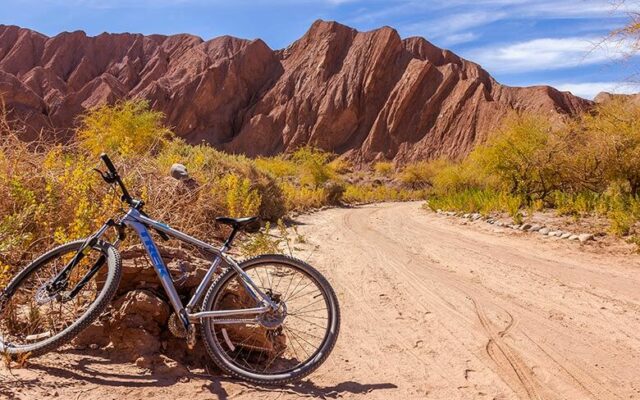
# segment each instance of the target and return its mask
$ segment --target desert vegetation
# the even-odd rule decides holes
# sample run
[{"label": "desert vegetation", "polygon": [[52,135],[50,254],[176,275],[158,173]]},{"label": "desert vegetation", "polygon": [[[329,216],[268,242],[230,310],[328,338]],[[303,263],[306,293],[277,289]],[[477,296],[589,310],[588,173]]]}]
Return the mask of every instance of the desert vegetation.
[{"label": "desert vegetation", "polygon": [[[215,224],[214,217],[221,215],[258,215],[274,227],[282,227],[282,219],[292,212],[300,212],[329,205],[390,200],[407,200],[423,198],[424,192],[397,182],[392,163],[376,173],[384,182],[368,179],[369,173],[356,172],[350,163],[331,154],[309,147],[303,147],[291,154],[267,158],[250,159],[243,156],[226,154],[206,145],[190,145],[174,135],[163,123],[163,114],[152,110],[145,101],[128,101],[93,109],[82,116],[75,139],[65,144],[55,144],[45,140],[26,142],[4,120],[0,130],[0,192],[4,194],[0,199],[0,289],[16,269],[34,256],[55,245],[86,236],[119,211],[118,193],[107,186],[92,168],[103,168],[97,156],[104,151],[111,155],[129,188],[146,202],[146,208],[154,217],[190,234],[207,239],[221,238],[221,227]],[[170,178],[168,173],[172,163],[181,163],[187,166],[192,181],[184,183]],[[273,248],[268,236],[263,234],[243,246],[248,253],[256,252],[256,248]]]},{"label": "desert vegetation", "polygon": [[501,128],[494,133],[485,144],[479,146],[461,161],[439,160],[422,165],[423,174],[430,184],[429,208],[482,213],[502,212],[509,213],[517,223],[535,210],[552,209],[558,214],[575,217],[595,216],[609,219],[609,232],[619,236],[629,236],[632,241],[637,233],[634,227],[640,218],[640,105],[623,98],[615,98],[574,120],[569,120],[559,126],[553,126],[544,117],[528,114],[513,114],[506,118]]}]

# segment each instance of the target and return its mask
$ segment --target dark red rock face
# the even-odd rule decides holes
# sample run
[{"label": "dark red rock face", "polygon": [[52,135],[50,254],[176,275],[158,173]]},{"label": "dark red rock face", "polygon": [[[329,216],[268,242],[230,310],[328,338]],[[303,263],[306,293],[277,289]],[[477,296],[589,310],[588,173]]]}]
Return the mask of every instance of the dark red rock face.
[{"label": "dark red rock face", "polygon": [[545,113],[555,120],[577,113],[591,106],[590,102],[547,86],[520,88],[501,86],[481,67],[417,37],[402,40],[396,31],[387,27],[368,32],[360,32],[334,22],[316,21],[304,36],[286,49],[273,51],[261,40],[244,40],[226,36],[206,41],[190,35],[103,34],[90,38],[82,32],[63,33],[51,38],[27,29],[0,25],[0,92],[11,115],[28,124],[27,137],[43,129],[55,128],[65,137],[71,135],[78,115],[88,108],[126,98],[147,98],[153,108],[163,112],[176,133],[193,143],[205,141],[220,149],[250,155],[271,155],[309,144],[363,161],[385,158],[406,161],[445,155],[456,157],[465,154],[488,134],[511,109]]}]

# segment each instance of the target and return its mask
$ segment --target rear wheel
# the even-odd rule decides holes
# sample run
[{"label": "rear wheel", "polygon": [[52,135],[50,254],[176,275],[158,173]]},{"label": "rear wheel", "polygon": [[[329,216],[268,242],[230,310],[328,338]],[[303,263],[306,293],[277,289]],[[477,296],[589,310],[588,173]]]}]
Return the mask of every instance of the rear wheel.
[{"label": "rear wheel", "polygon": [[[236,323],[218,323],[213,319],[202,319],[202,334],[207,350],[217,365],[227,373],[255,383],[277,385],[284,384],[298,380],[312,373],[327,359],[337,341],[340,325],[340,314],[337,298],[331,286],[319,272],[303,261],[282,255],[264,255],[241,262],[240,266],[260,288],[265,293],[280,306],[277,310],[259,316],[259,322],[239,317]],[[251,308],[256,306],[255,302],[247,293],[236,271],[231,268],[222,274],[210,289],[203,302],[203,310],[209,311]]]},{"label": "rear wheel", "polygon": [[[69,342],[96,319],[107,306],[115,293],[121,277],[121,261],[119,253],[112,245],[100,242],[90,249],[70,273],[67,285],[54,293],[47,286],[84,245],[85,241],[81,240],[60,246],[41,256],[13,278],[4,291],[4,297],[0,297],[0,353],[11,355],[29,354],[29,356],[37,356],[43,354]],[[92,268],[101,268],[74,296],[70,296],[71,292]]]}]

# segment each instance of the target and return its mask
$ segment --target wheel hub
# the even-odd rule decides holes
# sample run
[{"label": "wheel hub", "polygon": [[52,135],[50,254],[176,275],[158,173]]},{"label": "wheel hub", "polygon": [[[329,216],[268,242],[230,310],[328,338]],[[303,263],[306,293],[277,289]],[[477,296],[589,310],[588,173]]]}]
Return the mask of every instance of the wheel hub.
[{"label": "wheel hub", "polygon": [[262,314],[258,317],[259,323],[264,327],[270,330],[276,329],[282,325],[287,316],[287,308],[285,303],[280,300],[280,295],[270,295],[271,299],[277,304],[277,308]]},{"label": "wheel hub", "polygon": [[61,291],[62,289],[51,291],[49,283],[46,283],[40,287],[37,291],[35,295],[35,299],[38,304],[41,305],[47,304],[53,301],[58,301],[62,299]]}]

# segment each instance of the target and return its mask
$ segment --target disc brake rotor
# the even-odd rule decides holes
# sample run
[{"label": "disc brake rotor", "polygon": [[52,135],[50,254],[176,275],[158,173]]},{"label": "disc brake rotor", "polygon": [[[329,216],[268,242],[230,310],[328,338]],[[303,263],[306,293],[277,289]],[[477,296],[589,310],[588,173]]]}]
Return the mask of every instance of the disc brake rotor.
[{"label": "disc brake rotor", "polygon": [[38,289],[35,295],[35,299],[38,304],[41,305],[47,304],[53,301],[61,300],[62,296],[60,291],[55,292],[51,293],[47,287],[50,283],[45,283]]}]

